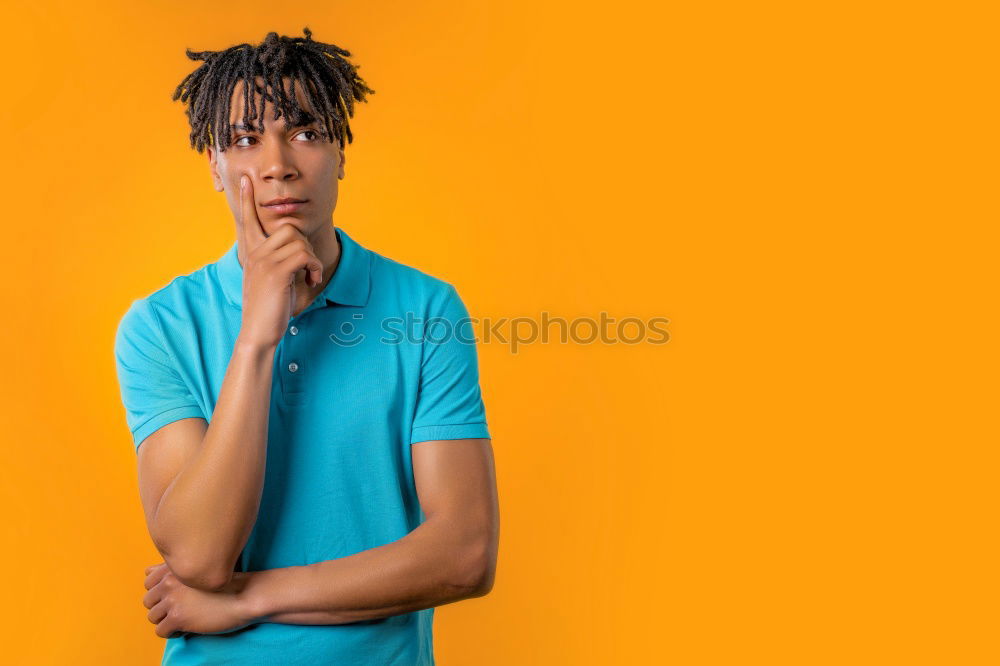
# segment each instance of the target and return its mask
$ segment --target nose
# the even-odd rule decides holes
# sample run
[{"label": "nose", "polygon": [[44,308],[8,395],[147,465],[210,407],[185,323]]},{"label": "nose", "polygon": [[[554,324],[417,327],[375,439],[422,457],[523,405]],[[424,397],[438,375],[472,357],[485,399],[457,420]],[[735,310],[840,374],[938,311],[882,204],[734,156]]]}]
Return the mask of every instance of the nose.
[{"label": "nose", "polygon": [[290,152],[286,150],[281,141],[266,142],[260,154],[262,159],[260,177],[265,182],[293,180],[298,177],[299,173],[291,158]]}]

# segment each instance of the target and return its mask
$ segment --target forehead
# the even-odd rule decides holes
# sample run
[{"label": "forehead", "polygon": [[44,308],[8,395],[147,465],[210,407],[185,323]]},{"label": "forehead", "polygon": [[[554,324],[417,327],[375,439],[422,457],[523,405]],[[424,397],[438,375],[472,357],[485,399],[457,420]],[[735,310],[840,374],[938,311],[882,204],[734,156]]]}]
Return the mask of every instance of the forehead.
[{"label": "forehead", "polygon": [[[244,94],[245,82],[241,78],[234,87],[230,102],[230,124],[235,125],[241,123],[244,116]],[[317,117],[308,101],[300,81],[295,79],[294,93],[300,107],[307,113]],[[277,123],[285,123],[286,120],[283,116],[276,121],[273,120],[274,108],[270,101],[266,101],[263,111],[264,127]],[[256,111],[257,119],[261,118],[262,111],[261,106],[262,95],[254,89],[253,94],[253,107]],[[287,95],[290,91],[291,77],[284,77],[281,82]],[[255,83],[261,88],[265,87],[264,79],[258,76]],[[273,95],[274,91],[268,91]]]}]

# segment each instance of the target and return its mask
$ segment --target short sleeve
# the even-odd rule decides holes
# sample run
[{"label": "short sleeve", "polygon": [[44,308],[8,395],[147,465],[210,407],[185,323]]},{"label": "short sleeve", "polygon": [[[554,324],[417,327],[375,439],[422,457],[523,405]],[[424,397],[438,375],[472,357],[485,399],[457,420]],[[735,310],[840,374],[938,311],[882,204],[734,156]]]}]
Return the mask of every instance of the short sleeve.
[{"label": "short sleeve", "polygon": [[114,350],[121,398],[125,409],[126,421],[133,438],[136,451],[146,437],[165,425],[184,418],[197,417],[205,418],[203,411],[173,365],[164,347],[160,328],[150,303],[144,299],[134,301],[120,322],[116,334]]},{"label": "short sleeve", "polygon": [[419,388],[410,441],[411,445],[422,441],[476,438],[490,438],[479,382],[478,359],[474,331],[467,309],[453,286],[448,285],[442,294],[436,297],[427,320],[423,325],[422,354]]}]

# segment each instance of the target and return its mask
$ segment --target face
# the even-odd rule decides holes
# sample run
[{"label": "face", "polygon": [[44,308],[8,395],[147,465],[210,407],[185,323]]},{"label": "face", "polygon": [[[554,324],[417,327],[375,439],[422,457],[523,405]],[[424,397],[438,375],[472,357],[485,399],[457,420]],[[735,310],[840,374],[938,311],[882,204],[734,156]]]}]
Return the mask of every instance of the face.
[{"label": "face", "polygon": [[[289,127],[284,116],[277,120],[273,119],[274,108],[269,101],[264,110],[264,133],[240,126],[243,116],[243,81],[239,81],[232,92],[230,122],[232,127],[230,146],[223,152],[209,146],[208,155],[211,174],[216,191],[225,192],[228,204],[238,225],[241,207],[239,186],[241,175],[250,176],[258,216],[266,234],[270,236],[281,224],[292,224],[308,237],[330,225],[338,196],[338,181],[344,178],[344,153],[337,138],[331,143],[323,134],[324,128],[321,120],[299,127]],[[279,198],[294,198],[306,201],[292,210],[269,207],[266,203]],[[301,108],[313,114],[300,85],[296,80],[295,92]],[[255,93],[255,102],[259,117],[261,96]],[[290,78],[284,78],[285,91],[289,91]],[[257,83],[263,87],[263,79],[258,76]]]}]

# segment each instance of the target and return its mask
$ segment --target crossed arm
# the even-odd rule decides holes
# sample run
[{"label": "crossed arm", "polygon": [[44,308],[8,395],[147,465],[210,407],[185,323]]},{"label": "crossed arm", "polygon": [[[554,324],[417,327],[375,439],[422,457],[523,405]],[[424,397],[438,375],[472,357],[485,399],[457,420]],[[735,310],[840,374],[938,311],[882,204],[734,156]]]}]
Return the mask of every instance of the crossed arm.
[{"label": "crossed arm", "polygon": [[258,622],[306,624],[341,624],[410,612],[487,594],[493,586],[499,535],[499,517],[493,456],[490,439],[432,440],[411,445],[415,485],[426,520],[400,540],[341,558],[306,565],[253,572],[236,572],[222,585],[195,587],[178,579],[166,563],[147,569],[145,605],[158,635],[167,637],[179,631],[199,633],[220,633]]},{"label": "crossed arm", "polygon": [[492,589],[498,542],[498,517],[491,445],[489,439],[428,441],[412,445],[413,467],[417,490],[426,521],[398,541],[341,558],[299,567],[282,568],[252,573],[243,592],[253,614],[260,621],[306,624],[337,624],[383,617],[419,610],[485,594]]}]

